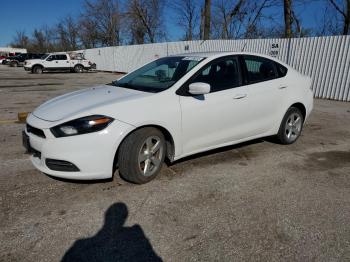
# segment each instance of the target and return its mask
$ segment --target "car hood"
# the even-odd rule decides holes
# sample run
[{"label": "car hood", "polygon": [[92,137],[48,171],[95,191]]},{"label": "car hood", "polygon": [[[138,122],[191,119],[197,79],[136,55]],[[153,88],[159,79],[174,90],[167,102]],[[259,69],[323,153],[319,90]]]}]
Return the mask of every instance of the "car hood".
[{"label": "car hood", "polygon": [[152,95],[153,94],[114,86],[102,85],[69,93],[52,99],[44,103],[34,110],[33,115],[43,120],[55,122],[86,112],[88,114],[96,113],[96,109],[100,107],[115,103],[123,102],[135,99],[139,99],[146,96]]}]

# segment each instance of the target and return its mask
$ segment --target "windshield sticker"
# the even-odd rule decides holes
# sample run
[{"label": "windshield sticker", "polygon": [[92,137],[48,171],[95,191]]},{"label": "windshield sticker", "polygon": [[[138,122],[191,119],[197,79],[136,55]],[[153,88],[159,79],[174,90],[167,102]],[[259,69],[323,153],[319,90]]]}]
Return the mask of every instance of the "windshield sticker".
[{"label": "windshield sticker", "polygon": [[198,61],[198,62],[204,59],[203,57],[184,57],[182,60]]}]

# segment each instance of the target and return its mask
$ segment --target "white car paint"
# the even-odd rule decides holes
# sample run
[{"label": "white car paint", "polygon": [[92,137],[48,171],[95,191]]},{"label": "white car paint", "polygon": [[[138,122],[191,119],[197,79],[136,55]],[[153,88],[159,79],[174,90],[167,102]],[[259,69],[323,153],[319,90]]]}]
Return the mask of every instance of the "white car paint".
[{"label": "white car paint", "polygon": [[[202,53],[186,54],[187,57],[206,57],[170,88],[158,93],[143,92],[114,86],[102,85],[78,91],[55,98],[41,105],[30,114],[27,119],[28,124],[44,131],[46,138],[42,138],[25,131],[29,137],[31,147],[41,152],[41,159],[31,156],[34,166],[42,172],[59,177],[73,179],[100,179],[112,177],[113,163],[114,157],[120,144],[129,133],[138,128],[149,125],[158,126],[168,131],[172,137],[174,148],[173,161],[192,154],[261,137],[273,135],[277,133],[283,117],[290,106],[296,103],[302,103],[306,110],[305,120],[309,115],[313,106],[313,95],[311,89],[311,78],[302,75],[287,65],[271,57],[255,54],[251,55],[264,57],[282,64],[289,70],[285,77],[230,89],[218,92],[206,94],[200,99],[190,96],[180,96],[175,93],[187,80],[206,64],[214,59],[230,55],[251,54],[249,53],[215,52],[217,53]],[[98,132],[67,137],[56,138],[51,132],[50,128],[74,119],[96,114],[108,116],[115,119],[107,128]],[[79,167],[80,172],[66,172],[50,170],[45,163],[46,158],[56,159],[69,161]]]}]

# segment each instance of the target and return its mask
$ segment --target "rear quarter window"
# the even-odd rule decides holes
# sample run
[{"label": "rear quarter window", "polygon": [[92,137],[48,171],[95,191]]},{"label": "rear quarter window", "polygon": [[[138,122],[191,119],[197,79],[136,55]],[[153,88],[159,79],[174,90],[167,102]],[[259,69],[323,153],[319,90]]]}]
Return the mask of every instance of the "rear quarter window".
[{"label": "rear quarter window", "polygon": [[278,76],[278,77],[282,77],[286,76],[286,75],[288,71],[288,69],[284,66],[276,62],[275,62],[277,70]]}]

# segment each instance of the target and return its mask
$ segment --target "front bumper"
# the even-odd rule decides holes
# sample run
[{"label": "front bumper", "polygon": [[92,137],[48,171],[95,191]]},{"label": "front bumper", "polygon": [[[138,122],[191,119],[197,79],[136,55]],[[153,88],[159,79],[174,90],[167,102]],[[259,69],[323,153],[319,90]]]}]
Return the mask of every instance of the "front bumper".
[{"label": "front bumper", "polygon": [[30,67],[24,66],[24,70],[27,71],[31,71],[32,69],[32,67]]},{"label": "front bumper", "polygon": [[[115,120],[105,129],[99,132],[67,137],[55,138],[49,129],[52,125],[52,122],[45,121],[37,118],[31,114],[27,119],[27,123],[32,126],[43,130],[45,134],[46,138],[40,137],[25,130],[25,134],[29,137],[29,143],[36,153],[31,156],[31,160],[34,166],[42,172],[52,176],[69,179],[82,180],[103,179],[112,177],[113,171],[114,156],[121,141],[134,127],[125,123]],[[79,171],[59,171],[50,169],[47,165],[47,159],[65,161],[71,163],[77,167]]]}]

